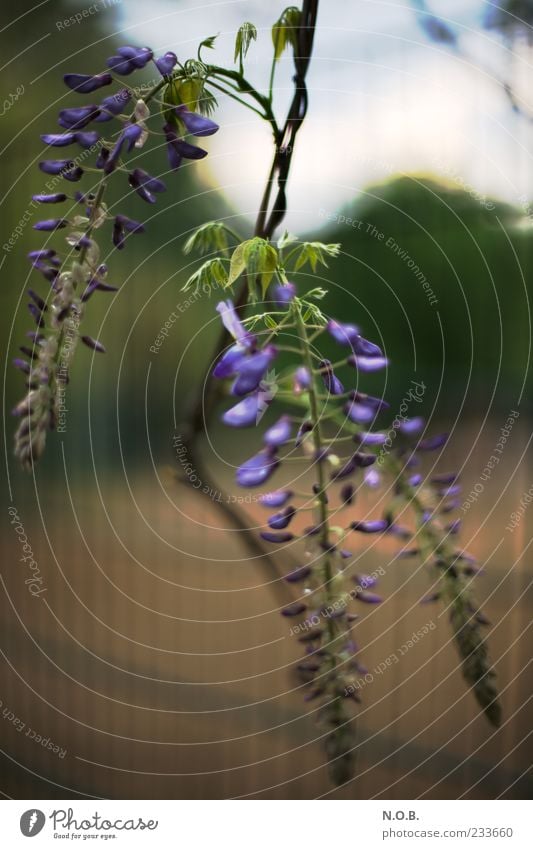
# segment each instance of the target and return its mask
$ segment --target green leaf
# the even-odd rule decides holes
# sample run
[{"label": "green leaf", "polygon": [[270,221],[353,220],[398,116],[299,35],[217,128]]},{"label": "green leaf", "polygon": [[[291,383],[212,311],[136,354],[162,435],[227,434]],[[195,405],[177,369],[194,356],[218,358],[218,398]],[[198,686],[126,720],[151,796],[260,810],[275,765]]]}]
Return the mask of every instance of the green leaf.
[{"label": "green leaf", "polygon": [[293,269],[296,271],[309,263],[314,273],[319,263],[327,267],[326,257],[337,257],[340,251],[340,244],[326,244],[319,242],[303,242],[300,247],[296,261]]},{"label": "green leaf", "polygon": [[279,239],[277,243],[278,250],[282,251],[286,247],[291,244],[292,244],[298,240],[296,236],[290,233],[289,231],[285,230]]},{"label": "green leaf", "polygon": [[301,19],[301,12],[296,6],[287,7],[272,28],[272,38],[274,49],[274,59],[278,60],[287,46],[291,45],[295,50],[297,46],[298,30]]},{"label": "green leaf", "polygon": [[270,243],[260,237],[255,237],[247,242],[244,253],[244,257],[248,273],[254,282],[259,277],[261,285],[262,295],[264,297],[269,284],[278,266],[278,256],[277,252]]},{"label": "green leaf", "polygon": [[193,288],[195,294],[199,293],[200,289],[207,292],[214,288],[226,288],[228,276],[225,266],[220,258],[205,261],[196,272],[192,274],[182,288],[182,291],[188,291]]},{"label": "green leaf", "polygon": [[245,241],[236,247],[231,257],[230,270],[227,285],[229,287],[233,285],[233,284],[244,271],[246,268],[246,263],[244,254],[245,246],[249,243]]},{"label": "green leaf", "polygon": [[257,30],[255,26],[249,22],[245,22],[239,29],[237,33],[235,44],[234,60],[236,63],[239,59],[241,65],[248,52],[251,42],[257,40]]},{"label": "green leaf", "polygon": [[201,42],[199,46],[199,50],[201,50],[201,48],[214,49],[215,41],[217,39],[218,35],[219,34],[212,36],[205,39]]},{"label": "green leaf", "polygon": [[211,251],[217,251],[224,254],[228,249],[228,239],[229,231],[223,223],[212,221],[204,224],[199,227],[190,235],[185,244],[183,250],[186,255],[193,251],[197,251],[201,254],[205,254]]}]

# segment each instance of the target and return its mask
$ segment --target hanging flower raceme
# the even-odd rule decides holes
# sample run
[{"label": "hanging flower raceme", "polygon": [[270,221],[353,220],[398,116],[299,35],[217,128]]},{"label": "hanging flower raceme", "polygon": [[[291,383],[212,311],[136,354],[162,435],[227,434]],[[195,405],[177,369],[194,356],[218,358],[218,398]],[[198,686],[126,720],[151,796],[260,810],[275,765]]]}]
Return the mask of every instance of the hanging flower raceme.
[{"label": "hanging flower raceme", "polygon": [[[353,379],[353,366],[363,373],[387,368],[388,362],[380,347],[361,336],[357,327],[330,320],[323,329],[341,348],[341,359],[335,363],[317,352],[317,331],[311,341],[304,320],[305,310],[293,287],[289,298],[274,297],[277,304],[287,307],[289,318],[273,334],[274,312],[268,321],[267,339],[249,331],[230,301],[217,305],[225,327],[235,340],[214,367],[215,377],[232,379],[230,393],[240,399],[222,414],[223,423],[235,428],[256,428],[260,431],[255,452],[236,469],[237,485],[261,490],[258,501],[268,512],[260,537],[268,544],[301,548],[302,565],[288,573],[285,580],[298,589],[297,600],[282,609],[282,616],[298,621],[292,629],[305,646],[306,658],[296,669],[309,699],[320,699],[320,714],[327,729],[327,748],[335,781],[347,780],[352,771],[354,743],[346,701],[358,701],[362,671],[352,631],[357,617],[349,611],[353,601],[369,606],[381,604],[383,598],[375,592],[376,575],[354,577],[356,589],[345,580],[352,553],[344,547],[346,538],[361,546],[365,538],[395,537],[403,543],[395,558],[420,554],[417,535],[431,536],[436,566],[436,580],[443,579],[442,596],[452,600],[452,622],[467,678],[491,720],[495,721],[498,711],[495,692],[478,626],[482,616],[461,582],[472,565],[456,547],[457,522],[440,523],[438,518],[448,511],[459,490],[456,473],[433,475],[424,488],[422,473],[412,471],[427,453],[439,451],[447,441],[445,433],[432,438],[422,434],[426,423],[419,417],[393,421],[399,440],[389,448],[390,428],[374,429],[378,423],[386,424],[389,406],[383,399],[343,384],[336,372],[341,369]],[[293,355],[291,367],[269,378],[278,390],[271,393],[269,406],[296,406],[298,411],[280,410],[269,426],[264,423],[258,401],[259,387],[285,349]],[[396,480],[390,509],[377,516],[359,507],[358,491],[370,492],[380,486],[385,474],[392,472]],[[415,497],[420,526],[409,530],[398,523],[395,513],[402,501],[411,508]],[[285,465],[290,471],[299,457],[306,467],[287,483],[280,480]],[[299,338],[300,358],[294,359],[294,334]],[[302,492],[302,481],[310,480],[308,496]],[[476,663],[468,663],[467,649],[476,655]],[[290,344],[283,344],[288,333]]]},{"label": "hanging flower raceme", "polygon": [[[109,70],[93,75],[70,73],[63,78],[67,87],[80,96],[93,95],[90,103],[80,103],[61,109],[58,116],[60,131],[43,134],[41,138],[49,149],[61,151],[61,158],[55,158],[51,152],[39,164],[40,171],[49,177],[45,189],[33,195],[33,201],[48,210],[56,207],[62,211],[46,217],[34,224],[34,230],[48,235],[45,247],[29,252],[31,266],[42,275],[51,288],[42,296],[29,289],[28,311],[36,326],[28,335],[30,342],[20,349],[25,358],[17,357],[13,363],[24,373],[28,392],[13,412],[22,419],[15,436],[15,454],[28,470],[44,451],[47,432],[55,427],[66,386],[72,354],[79,340],[96,352],[105,352],[103,344],[80,331],[86,303],[94,293],[115,291],[116,287],[107,282],[107,267],[101,263],[97,231],[109,222],[113,247],[122,251],[130,237],[144,232],[144,224],[121,211],[110,211],[104,200],[107,183],[112,176],[150,205],[155,203],[158,194],[166,190],[165,182],[139,166],[138,159],[152,132],[151,124],[158,119],[168,142],[170,165],[175,170],[183,160],[204,158],[206,151],[187,141],[186,136],[201,137],[213,134],[219,128],[212,120],[187,109],[185,105],[159,104],[153,118],[148,104],[170,83],[177,58],[171,51],[156,59],[148,47],[123,46],[107,62]],[[119,81],[116,92],[107,93],[97,103],[101,88],[108,90],[115,80],[114,75],[127,76],[146,67],[152,60],[162,78],[144,97],[132,104],[132,90]],[[85,178],[90,184],[86,190],[69,191],[68,183],[78,183]],[[241,386],[245,389],[254,378],[242,375]],[[50,245],[50,238],[61,233],[62,243]],[[68,148],[76,150],[69,156],[65,154]],[[105,138],[101,133],[104,124],[107,130]],[[101,173],[95,181],[94,169]]]}]

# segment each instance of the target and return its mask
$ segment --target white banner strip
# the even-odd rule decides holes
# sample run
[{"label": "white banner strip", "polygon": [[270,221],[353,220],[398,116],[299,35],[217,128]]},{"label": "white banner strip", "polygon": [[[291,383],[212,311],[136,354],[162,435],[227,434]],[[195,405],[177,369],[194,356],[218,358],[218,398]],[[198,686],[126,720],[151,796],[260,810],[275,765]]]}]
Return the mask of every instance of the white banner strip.
[{"label": "white banner strip", "polygon": [[[39,801],[33,806],[27,801],[3,801],[0,807],[2,845],[8,848],[31,845],[37,848],[61,845],[64,840],[86,845],[108,845],[124,847],[173,847],[215,847],[231,845],[233,849],[270,849],[278,844],[284,847],[295,844],[318,846],[334,842],[347,847],[430,847],[502,847],[510,849],[529,849],[533,844],[531,825],[526,819],[529,801],[381,801],[354,800],[310,801],[216,801],[157,800]],[[35,837],[34,845],[27,842]]]}]

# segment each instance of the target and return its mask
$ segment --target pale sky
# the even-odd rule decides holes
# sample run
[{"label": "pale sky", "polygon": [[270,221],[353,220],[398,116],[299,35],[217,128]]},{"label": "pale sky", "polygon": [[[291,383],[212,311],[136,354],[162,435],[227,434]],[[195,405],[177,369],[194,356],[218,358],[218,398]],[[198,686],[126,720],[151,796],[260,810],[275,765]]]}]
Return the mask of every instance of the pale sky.
[{"label": "pale sky", "polygon": [[[480,0],[431,0],[430,8],[445,17],[460,36],[461,49],[474,59],[475,64],[440,44],[432,43],[418,26],[410,3],[390,0],[328,0],[321,4],[314,56],[309,76],[310,110],[298,144],[291,175],[287,226],[300,230],[317,226],[318,209],[338,210],[368,185],[396,173],[431,172],[462,181],[475,191],[516,203],[521,196],[533,197],[533,128],[513,113],[494,75],[510,74],[520,93],[531,91],[531,52],[524,50],[512,60],[495,36],[480,27],[481,15],[488,4]],[[251,0],[222,0],[208,3],[170,0],[128,0],[116,7],[119,27],[124,27],[126,40],[146,44],[162,51],[172,48],[183,58],[194,54],[198,42],[208,35],[220,34],[212,61],[228,62],[232,51],[235,31],[243,20],[251,20],[261,33],[251,49],[246,73],[258,87],[269,78],[270,26],[286,4]],[[270,132],[255,115],[222,98],[216,117],[222,129],[209,143],[211,154],[202,165],[205,178],[221,186],[240,213],[254,215],[270,160]],[[290,95],[290,63],[285,58],[278,70],[275,104],[281,117]]]}]

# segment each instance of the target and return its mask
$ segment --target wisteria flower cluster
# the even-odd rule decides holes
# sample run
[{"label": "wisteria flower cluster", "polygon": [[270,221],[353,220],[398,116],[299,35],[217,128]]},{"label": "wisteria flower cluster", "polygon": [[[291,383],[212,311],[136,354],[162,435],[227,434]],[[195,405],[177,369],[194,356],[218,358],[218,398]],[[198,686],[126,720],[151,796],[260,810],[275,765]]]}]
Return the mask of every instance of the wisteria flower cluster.
[{"label": "wisteria flower cluster", "polygon": [[[178,60],[174,52],[155,59],[151,49],[125,46],[107,61],[109,71],[92,75],[69,73],[64,76],[65,85],[79,96],[92,95],[116,82],[120,88],[97,103],[79,104],[61,109],[58,116],[60,131],[43,134],[41,138],[48,149],[81,148],[84,153],[66,158],[46,158],[39,162],[40,171],[51,177],[46,186],[49,191],[35,194],[32,200],[44,206],[69,208],[57,217],[40,220],[33,226],[36,231],[51,234],[64,231],[63,247],[46,244],[28,254],[32,266],[51,285],[44,297],[30,288],[28,310],[37,328],[27,333],[29,342],[21,347],[14,364],[26,375],[27,393],[13,412],[22,419],[15,436],[15,453],[24,467],[30,469],[44,450],[47,432],[55,428],[60,400],[65,391],[71,359],[78,339],[94,351],[105,352],[104,344],[80,331],[87,301],[96,293],[117,291],[107,278],[108,268],[102,261],[96,232],[109,222],[113,247],[122,251],[129,236],[144,232],[144,225],[121,212],[110,210],[104,200],[108,180],[114,175],[148,204],[155,204],[157,194],[166,190],[165,183],[157,176],[151,175],[137,164],[139,152],[157,131],[148,126],[151,116],[149,104],[162,89],[172,87],[172,74]],[[208,117],[193,111],[184,103],[176,103],[175,85],[171,103],[159,102],[154,117],[164,121],[158,132],[164,136],[170,169],[177,170],[185,159],[196,160],[206,157],[207,151],[187,140],[187,136],[204,137],[216,132],[219,126]],[[144,69],[152,61],[159,78],[143,98],[134,101],[131,87],[116,79]],[[85,178],[88,185],[71,193],[67,184],[78,184]],[[104,138],[101,125],[112,122],[112,130]]]},{"label": "wisteria flower cluster", "polygon": [[[260,536],[266,542],[283,548],[302,547],[300,564],[285,575],[285,581],[298,589],[294,601],[280,610],[283,616],[300,623],[293,629],[306,651],[297,671],[308,700],[319,700],[327,754],[334,783],[342,783],[352,777],[356,743],[353,721],[345,703],[359,702],[360,682],[367,670],[362,664],[355,636],[359,616],[351,610],[353,600],[369,606],[382,603],[375,589],[378,575],[351,574],[352,535],[396,538],[400,547],[392,561],[420,556],[431,567],[433,588],[422,603],[442,601],[448,610],[466,678],[492,724],[499,724],[500,709],[480,627],[489,623],[473,601],[470,579],[480,571],[473,558],[455,544],[460,522],[449,517],[457,507],[460,487],[456,473],[438,473],[425,479],[420,466],[424,454],[440,450],[446,444],[447,434],[425,437],[423,417],[406,418],[399,424],[399,441],[390,455],[382,453],[388,437],[383,427],[389,406],[384,400],[343,384],[336,371],[348,372],[352,386],[368,373],[385,368],[389,362],[379,347],[362,336],[356,326],[331,320],[311,327],[303,318],[308,306],[297,296],[294,284],[278,285],[273,297],[286,308],[261,315],[269,320],[264,341],[240,320],[231,301],[221,302],[217,309],[234,341],[214,367],[214,377],[231,380],[229,392],[236,401],[221,415],[224,422],[235,429],[259,425],[265,396],[269,405],[286,408],[263,433],[261,449],[236,469],[237,485],[262,489],[258,501],[269,513]],[[357,507],[362,489],[379,487],[385,476],[392,476],[395,496],[379,516],[367,516]],[[275,379],[280,391],[265,395],[264,383],[276,358],[294,351],[294,335],[299,341],[300,355]],[[271,489],[271,480],[285,464],[300,458],[306,467],[295,479],[306,483],[307,490],[293,489],[294,474],[290,484]],[[336,364],[322,357],[317,347],[323,332],[345,350]],[[410,529],[398,520],[408,507],[415,507],[416,527]]]}]

